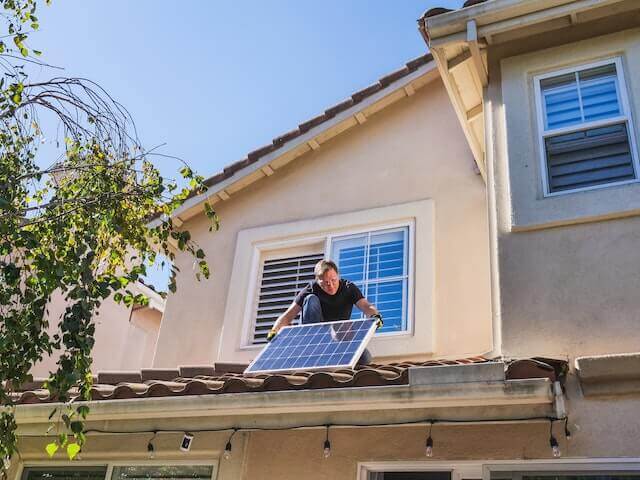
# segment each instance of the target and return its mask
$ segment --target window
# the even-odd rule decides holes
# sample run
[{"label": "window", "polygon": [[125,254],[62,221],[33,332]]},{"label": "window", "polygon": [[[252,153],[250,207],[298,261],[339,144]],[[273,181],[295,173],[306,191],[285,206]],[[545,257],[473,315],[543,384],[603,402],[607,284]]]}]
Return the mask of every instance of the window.
[{"label": "window", "polygon": [[[210,480],[213,476],[213,465],[193,465],[181,464],[179,465],[142,465],[122,466],[114,465],[110,476],[110,480],[152,479],[175,480]],[[30,467],[23,469],[22,480],[105,480],[108,472],[107,466],[87,467],[58,467],[49,466],[45,467]]]},{"label": "window", "polygon": [[[290,249],[277,249],[275,254],[269,251],[263,252],[259,274],[259,282],[251,340],[253,345],[265,343],[267,334],[277,318],[286,310],[300,290],[314,279],[313,269],[316,263],[323,258],[331,258],[338,264],[341,278],[354,282],[361,290],[365,297],[379,309],[384,319],[384,326],[378,333],[406,332],[409,328],[409,225],[396,228],[374,230],[345,235],[325,234],[320,242],[314,237],[314,247],[305,248],[299,254],[300,246]],[[363,318],[359,309],[354,307],[351,319]],[[299,322],[299,315],[293,323]]]},{"label": "window", "polygon": [[[266,343],[266,337],[268,332],[272,327],[275,321],[290,305],[298,292],[305,286],[314,279],[314,265],[325,256],[323,251],[313,254],[290,256],[264,260],[262,268],[261,283],[259,288],[255,327],[253,333],[253,344]],[[299,314],[292,324],[297,324],[300,318]]]},{"label": "window", "polygon": [[539,115],[539,127],[541,134],[542,169],[545,196],[571,191],[577,191],[627,183],[638,179],[638,169],[633,128],[629,112],[625,86],[620,59],[613,59],[582,67],[538,76],[535,80]]},{"label": "window", "polygon": [[[405,331],[407,326],[408,258],[408,227],[398,229],[380,231],[334,238],[331,243],[331,257],[338,265],[342,277],[355,283],[361,290],[365,297],[378,308],[384,319],[384,325],[379,333]],[[362,313],[355,307],[351,319],[363,318]]]}]

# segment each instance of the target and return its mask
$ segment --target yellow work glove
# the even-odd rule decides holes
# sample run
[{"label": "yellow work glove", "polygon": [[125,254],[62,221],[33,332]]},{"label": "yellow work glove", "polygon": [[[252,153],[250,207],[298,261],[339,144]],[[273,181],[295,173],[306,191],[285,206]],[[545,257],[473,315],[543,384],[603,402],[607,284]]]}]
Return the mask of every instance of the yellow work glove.
[{"label": "yellow work glove", "polygon": [[277,335],[277,331],[275,329],[271,329],[268,333],[266,338],[267,340],[267,342],[269,342]]},{"label": "yellow work glove", "polygon": [[373,315],[371,318],[376,320],[376,330],[380,329],[384,324],[383,322],[382,315],[378,313],[378,314]]}]

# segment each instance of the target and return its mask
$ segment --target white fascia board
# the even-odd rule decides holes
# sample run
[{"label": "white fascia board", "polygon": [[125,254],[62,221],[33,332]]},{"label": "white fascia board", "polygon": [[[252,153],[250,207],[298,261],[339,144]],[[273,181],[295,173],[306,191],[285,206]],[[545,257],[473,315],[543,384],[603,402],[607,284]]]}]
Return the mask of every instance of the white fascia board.
[{"label": "white fascia board", "polygon": [[475,20],[478,26],[478,36],[481,38],[489,34],[493,35],[532,24],[550,20],[564,15],[618,3],[623,0],[492,0],[484,3],[431,17],[426,19],[426,26],[431,42],[431,48],[446,43],[463,41],[468,21]]},{"label": "white fascia board", "polygon": [[415,71],[400,79],[355,105],[332,118],[311,129],[304,134],[286,143],[280,148],[264,156],[254,163],[237,171],[230,177],[214,185],[205,193],[189,199],[171,215],[177,216],[205,201],[244,177],[267,166],[276,159],[300,146],[313,140],[320,134],[327,130],[365,110],[376,103],[395,92],[403,89],[419,78],[437,70],[436,63],[432,60]]},{"label": "white fascia board", "polygon": [[[432,385],[410,385],[265,392],[162,397],[96,401],[88,402],[91,408],[90,421],[100,421],[146,419],[163,419],[170,410],[172,418],[251,416],[251,417],[327,414],[338,414],[346,412],[401,411],[420,409],[454,409],[463,417],[466,408],[474,407],[487,408],[487,415],[495,415],[496,407],[516,407],[515,414],[511,413],[513,419],[522,418],[526,409],[541,407],[553,409],[553,398],[551,383],[547,378],[493,382],[473,382]],[[16,420],[20,426],[46,424],[52,408],[59,404],[46,403],[40,404],[18,405],[15,410]]]},{"label": "white fascia board", "polygon": [[140,282],[135,282],[132,287],[137,290],[144,295],[149,299],[149,303],[148,307],[156,310],[162,313],[164,312],[165,304],[165,300],[159,293]]}]

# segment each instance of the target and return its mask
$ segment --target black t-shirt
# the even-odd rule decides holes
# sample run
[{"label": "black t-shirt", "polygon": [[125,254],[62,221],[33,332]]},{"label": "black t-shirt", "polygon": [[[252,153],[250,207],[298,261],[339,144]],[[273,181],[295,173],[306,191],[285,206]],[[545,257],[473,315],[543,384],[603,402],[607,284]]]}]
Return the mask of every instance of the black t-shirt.
[{"label": "black t-shirt", "polygon": [[319,298],[323,316],[325,322],[342,320],[346,320],[351,317],[352,309],[354,304],[364,297],[359,288],[353,283],[347,280],[340,279],[337,292],[333,295],[329,295],[320,287],[316,281],[312,282],[299,292],[295,299],[295,303],[302,307],[305,297],[311,294],[315,294]]}]

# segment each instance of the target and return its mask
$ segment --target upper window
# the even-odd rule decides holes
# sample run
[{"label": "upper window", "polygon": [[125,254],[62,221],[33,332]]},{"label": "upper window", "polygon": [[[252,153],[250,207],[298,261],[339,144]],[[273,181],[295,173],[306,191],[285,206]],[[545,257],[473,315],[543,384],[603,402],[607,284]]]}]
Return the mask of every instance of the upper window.
[{"label": "upper window", "polygon": [[638,168],[632,124],[628,109],[627,95],[620,59],[614,59],[569,70],[547,74],[536,77],[536,94],[538,99],[544,186],[546,195],[596,188],[603,186],[630,182],[638,180]]},{"label": "upper window", "polygon": [[[340,271],[340,277],[356,284],[366,298],[378,308],[384,319],[384,326],[377,333],[407,332],[409,327],[409,225],[397,228],[373,230],[347,235],[326,234],[320,243],[316,237],[314,243],[306,248],[279,249],[274,253],[265,252],[261,261],[257,291],[257,303],[251,336],[251,343],[258,344],[266,342],[266,335],[278,317],[286,310],[300,290],[314,279],[313,269],[316,263],[323,258],[330,258],[336,262]],[[361,318],[363,313],[355,306],[351,319]]]}]

